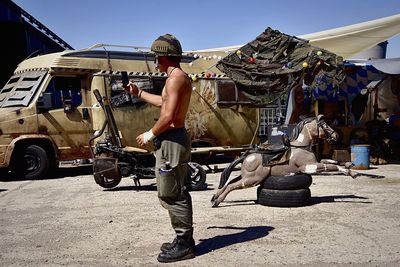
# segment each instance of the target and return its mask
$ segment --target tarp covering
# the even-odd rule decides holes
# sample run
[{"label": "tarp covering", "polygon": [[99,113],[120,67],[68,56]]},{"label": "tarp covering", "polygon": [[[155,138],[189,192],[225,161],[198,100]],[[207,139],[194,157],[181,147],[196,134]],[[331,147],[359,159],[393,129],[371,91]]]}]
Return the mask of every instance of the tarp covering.
[{"label": "tarp covering", "polygon": [[369,90],[369,94],[368,100],[365,106],[365,110],[362,115],[360,119],[360,123],[366,123],[374,118],[375,104],[378,109],[381,109],[378,114],[379,114],[379,119],[383,120],[389,120],[390,116],[394,114],[399,114],[400,110],[400,106],[398,100],[400,96],[398,91],[400,90],[399,85],[400,78],[396,76],[391,75],[380,81],[373,86],[374,90]]},{"label": "tarp covering", "polygon": [[347,99],[352,101],[355,97],[362,89],[366,88],[368,84],[372,81],[376,81],[381,80],[385,75],[371,65],[356,65],[352,63],[345,63],[345,71],[346,75],[345,79],[339,86],[335,88],[331,83],[324,81],[323,77],[316,77],[316,82],[318,85],[308,89],[312,91],[313,98],[318,99],[334,101]]},{"label": "tarp covering", "polygon": [[270,28],[268,28],[254,40],[242,47],[234,53],[232,53],[218,62],[217,68],[229,76],[236,84],[253,102],[253,104],[264,105],[272,103],[280,96],[287,93],[289,89],[303,82],[313,88],[319,87],[319,83],[330,84],[333,88],[340,84],[344,79],[345,75],[342,68],[343,60],[342,58],[326,50],[312,46],[305,40],[300,39],[296,37],[284,34]]},{"label": "tarp covering", "polygon": [[[299,35],[298,37],[309,41],[311,45],[326,49],[341,56],[345,59],[350,58],[355,55],[384,41],[388,40],[400,33],[400,14],[390,16],[357,24],[341,27],[319,32],[303,35]],[[233,46],[209,49],[205,50],[197,50],[204,52],[233,51],[238,49],[243,45],[236,45],[238,46]]]},{"label": "tarp covering", "polygon": [[338,88],[334,88],[331,84],[320,81],[318,86],[313,88],[309,88],[312,92],[312,94],[315,99],[331,100],[342,100],[346,99],[352,101],[361,90],[372,86],[372,82],[377,82],[383,79],[387,75],[400,75],[400,58],[395,59],[387,59],[365,60],[349,60],[345,62],[345,71],[346,77],[344,81]]}]

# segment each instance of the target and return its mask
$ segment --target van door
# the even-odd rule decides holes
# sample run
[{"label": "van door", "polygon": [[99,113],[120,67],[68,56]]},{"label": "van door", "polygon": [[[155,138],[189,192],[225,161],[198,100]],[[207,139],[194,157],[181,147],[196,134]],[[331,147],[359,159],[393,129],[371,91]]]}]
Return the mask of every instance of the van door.
[{"label": "van door", "polygon": [[85,89],[87,80],[83,77],[69,76],[54,76],[48,84],[46,89],[38,102],[38,116],[39,132],[49,135],[58,149],[58,160],[68,160],[89,158],[90,154],[88,146],[88,141],[93,132],[90,104],[87,95],[90,93]]},{"label": "van door", "polygon": [[[127,95],[122,87],[111,86],[110,102],[116,122],[122,138],[122,142],[124,146],[129,146],[143,148],[138,145],[136,141],[136,137],[150,128],[153,127],[159,116],[160,111],[159,107],[155,107],[136,97]],[[166,77],[156,77],[134,76],[130,76],[130,81],[134,82],[138,87],[152,94],[160,95],[165,84]],[[148,150],[153,150],[154,148],[152,142],[149,142],[144,148]],[[122,82],[119,76],[112,77],[114,83],[118,83]]]}]

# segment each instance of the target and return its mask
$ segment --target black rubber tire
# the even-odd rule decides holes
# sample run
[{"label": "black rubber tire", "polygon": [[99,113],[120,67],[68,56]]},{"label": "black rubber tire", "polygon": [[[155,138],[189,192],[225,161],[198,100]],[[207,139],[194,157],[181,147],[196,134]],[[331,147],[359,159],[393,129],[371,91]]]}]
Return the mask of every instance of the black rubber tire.
[{"label": "black rubber tire", "polygon": [[93,166],[92,164],[93,171],[93,175],[95,182],[99,185],[104,188],[109,189],[116,187],[120,182],[122,177],[121,176],[118,166],[117,159],[115,158],[100,158],[98,159],[94,159]]},{"label": "black rubber tire", "polygon": [[104,178],[100,180],[96,180],[95,178],[96,183],[100,185],[102,187],[107,189],[111,189],[115,187],[120,183],[121,179],[121,177],[118,177],[114,179],[106,179]]},{"label": "black rubber tire", "polygon": [[48,174],[50,166],[50,162],[49,159],[48,154],[45,149],[40,146],[36,145],[30,145],[18,151],[16,156],[15,154],[12,170],[18,178],[25,179],[34,179],[45,178]]},{"label": "black rubber tire", "polygon": [[206,173],[204,169],[200,164],[193,162],[189,162],[188,165],[189,165],[189,169],[191,181],[190,190],[193,191],[205,190],[207,188],[206,179]]},{"label": "black rubber tire", "polygon": [[302,174],[304,173],[300,174],[299,174],[287,176],[273,176],[267,177],[267,179],[263,182],[262,187],[266,189],[283,190],[290,190],[305,189],[309,188],[312,183],[312,176],[308,174]]},{"label": "black rubber tire", "polygon": [[310,204],[311,198],[311,192],[309,188],[305,189],[291,190],[283,190],[261,189],[259,192],[257,199],[259,204],[266,206],[277,207],[297,207],[306,206]]}]

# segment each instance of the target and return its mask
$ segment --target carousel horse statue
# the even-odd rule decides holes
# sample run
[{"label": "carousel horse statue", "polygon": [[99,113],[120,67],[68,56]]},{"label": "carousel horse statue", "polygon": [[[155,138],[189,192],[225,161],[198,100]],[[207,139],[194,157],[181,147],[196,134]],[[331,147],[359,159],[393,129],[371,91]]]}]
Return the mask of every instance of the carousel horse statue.
[{"label": "carousel horse statue", "polygon": [[[271,154],[271,149],[258,149],[254,151],[250,151],[231,163],[221,174],[219,189],[213,196],[211,200],[213,207],[217,207],[226,197],[230,192],[237,189],[242,189],[257,186],[270,176],[280,176],[293,175],[300,172],[311,174],[322,172],[339,171],[354,178],[356,174],[349,169],[338,165],[337,161],[328,159],[324,159],[318,162],[315,155],[312,150],[312,145],[316,143],[321,139],[328,141],[330,143],[336,142],[338,138],[338,134],[323,120],[323,115],[317,117],[309,118],[303,120],[296,125],[292,133],[291,139],[284,142],[284,146],[280,148],[274,148]],[[230,174],[234,168],[238,163],[242,163],[241,168],[241,174],[227,183]],[[275,159],[270,162],[270,158]]]}]

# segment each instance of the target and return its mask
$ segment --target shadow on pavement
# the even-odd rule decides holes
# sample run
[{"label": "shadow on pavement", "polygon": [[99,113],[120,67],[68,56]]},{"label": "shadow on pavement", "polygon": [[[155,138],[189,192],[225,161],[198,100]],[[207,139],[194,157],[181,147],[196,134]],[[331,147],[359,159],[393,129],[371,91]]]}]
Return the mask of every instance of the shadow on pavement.
[{"label": "shadow on pavement", "polygon": [[88,175],[93,174],[93,172],[92,165],[82,165],[84,166],[65,167],[60,167],[50,178],[50,179],[53,178],[54,179],[68,177],[73,176]]},{"label": "shadow on pavement", "polygon": [[386,177],[382,175],[379,175],[365,173],[357,172],[355,177],[354,177],[355,179],[359,177],[359,176],[363,176],[373,179],[382,179]]},{"label": "shadow on pavement", "polygon": [[233,234],[220,235],[207,239],[199,239],[200,243],[196,245],[196,256],[200,256],[208,253],[228,246],[253,240],[261,238],[267,236],[269,232],[275,229],[274,227],[266,226],[241,227],[226,226],[211,226],[206,229],[220,229],[239,230],[243,231]]},{"label": "shadow on pavement", "polygon": [[133,186],[118,186],[113,188],[107,189],[102,190],[106,192],[123,191],[157,191],[157,187],[155,183],[152,184],[139,186],[131,185]]},{"label": "shadow on pavement", "polygon": [[9,173],[7,169],[3,168],[1,168],[0,171],[0,181],[3,182],[9,181],[11,178]]},{"label": "shadow on pavement", "polygon": [[237,206],[245,206],[254,205],[258,205],[257,201],[253,199],[249,200],[234,200],[226,201],[226,200],[221,203],[223,205],[221,205],[216,208],[227,208]]},{"label": "shadow on pavement", "polygon": [[[107,189],[102,190],[106,192],[123,191],[157,191],[157,187],[156,183],[152,183],[152,184],[137,186],[133,185],[129,186],[118,186],[113,188]],[[214,188],[209,188],[207,187],[206,189],[196,190],[190,190],[191,193],[199,191],[212,191],[213,189]]]},{"label": "shadow on pavement", "polygon": [[[322,203],[326,203],[341,202],[354,203],[369,204],[373,202],[369,201],[363,201],[361,200],[366,200],[369,198],[352,195],[334,195],[332,196],[327,196],[311,197],[311,201],[310,205],[313,205]],[[358,199],[360,201],[355,201]]]},{"label": "shadow on pavement", "polygon": [[[206,173],[220,173],[226,168],[224,167],[223,167],[216,165],[212,168],[209,166],[210,164],[208,165],[203,165],[204,168],[205,166]],[[240,167],[236,167],[232,169],[232,173],[234,171],[240,171],[241,169]]]},{"label": "shadow on pavement", "polygon": [[[84,166],[62,167],[58,168],[55,172],[47,177],[39,178],[35,180],[38,180],[59,179],[67,177],[74,177],[84,175],[89,175],[93,173],[92,166],[90,165],[82,165]],[[6,170],[0,170],[0,181],[3,182],[22,181],[27,180],[31,180],[17,177],[11,173]]]},{"label": "shadow on pavement", "polygon": [[[358,179],[356,178],[363,176],[374,179],[381,179],[386,177],[382,175],[378,175],[366,173],[361,172],[358,170],[351,170],[356,173],[354,179]],[[346,175],[337,172],[333,172],[329,173],[328,172],[324,173],[319,173],[315,175],[322,176],[335,176],[339,175],[344,176]],[[370,169],[374,169],[372,166]]]}]

